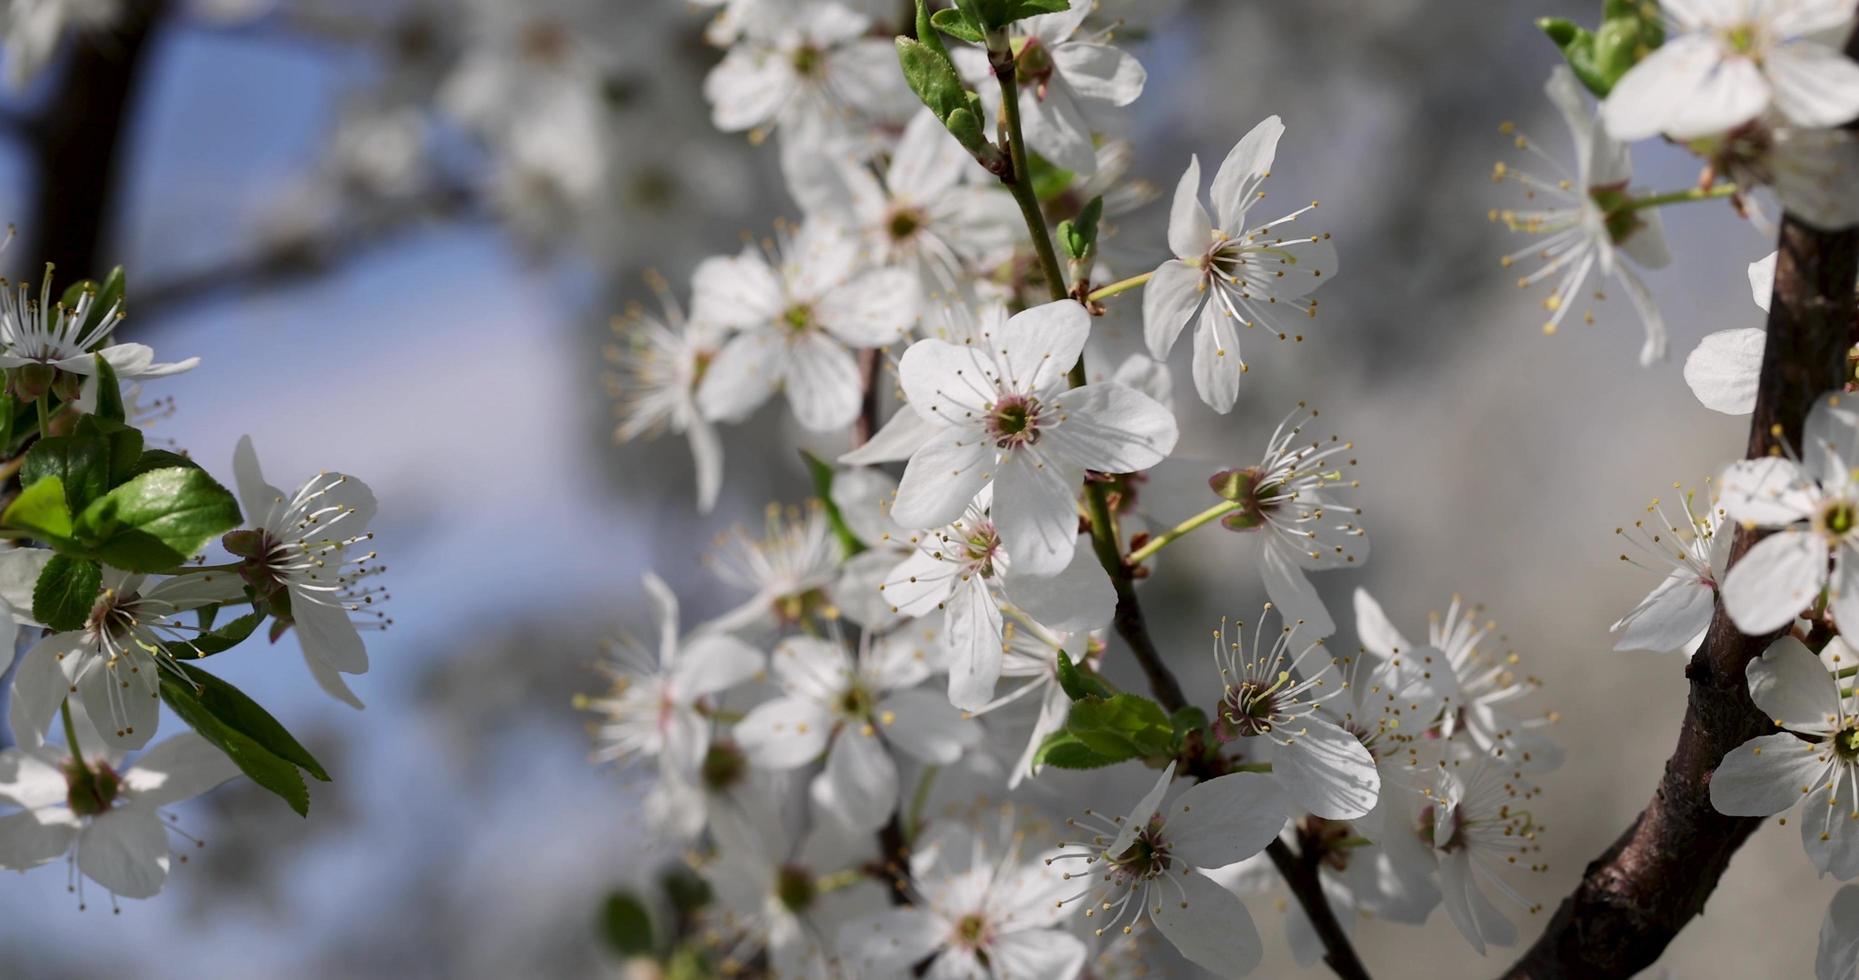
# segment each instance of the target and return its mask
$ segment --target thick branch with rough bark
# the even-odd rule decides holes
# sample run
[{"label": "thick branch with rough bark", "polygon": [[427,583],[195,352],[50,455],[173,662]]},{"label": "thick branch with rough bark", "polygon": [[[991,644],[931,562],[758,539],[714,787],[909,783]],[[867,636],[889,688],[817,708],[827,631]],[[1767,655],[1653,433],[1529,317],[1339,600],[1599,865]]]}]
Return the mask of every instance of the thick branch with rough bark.
[{"label": "thick branch with rough bark", "polygon": [[[1725,754],[1750,738],[1775,730],[1748,696],[1744,669],[1777,635],[1742,636],[1719,605],[1705,641],[1685,672],[1691,689],[1677,745],[1651,802],[1617,841],[1589,865],[1578,887],[1560,906],[1536,944],[1504,975],[1512,978],[1627,977],[1652,964],[1681,929],[1702,910],[1735,852],[1761,823],[1761,819],[1720,815],[1710,803],[1708,783]],[[1843,384],[1854,319],[1854,284],[1859,271],[1859,229],[1822,233],[1790,217],[1784,219],[1759,390],[1747,450],[1748,458],[1766,456],[1782,445],[1798,450],[1805,416],[1818,396]],[[1763,532],[1738,529],[1731,561],[1740,560]]]}]

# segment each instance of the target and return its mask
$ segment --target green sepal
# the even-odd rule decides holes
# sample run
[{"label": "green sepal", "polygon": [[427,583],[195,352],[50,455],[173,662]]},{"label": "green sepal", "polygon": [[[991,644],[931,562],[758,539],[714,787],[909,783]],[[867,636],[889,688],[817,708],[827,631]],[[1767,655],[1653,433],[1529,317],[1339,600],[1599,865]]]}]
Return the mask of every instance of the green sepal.
[{"label": "green sepal", "polygon": [[[126,407],[122,399],[120,382],[113,366],[101,353],[93,355],[97,381],[97,401],[94,416],[111,422],[126,423],[127,419]],[[120,266],[115,273],[120,275]]]},{"label": "green sepal", "polygon": [[1092,671],[1075,663],[1066,651],[1060,649],[1057,653],[1057,676],[1063,691],[1075,702],[1088,697],[1109,698],[1114,696],[1117,692]]},{"label": "green sepal", "polygon": [[809,472],[816,496],[822,503],[829,525],[847,557],[863,552],[868,548],[849,527],[831,496],[835,472],[832,466],[803,449],[800,453]]},{"label": "green sepal", "polygon": [[1197,707],[1187,706],[1176,711],[1170,715],[1170,721],[1173,728],[1173,744],[1177,754],[1181,751],[1190,735],[1207,729],[1209,722],[1206,713]]},{"label": "green sepal", "polygon": [[110,564],[132,572],[156,572],[171,569],[188,561],[210,538],[238,526],[243,520],[236,500],[228,490],[199,468],[169,467],[141,473],[90,504],[73,522],[77,537],[95,548],[98,557]]},{"label": "green sepal", "polygon": [[1035,768],[1048,765],[1056,768],[1077,770],[1103,768],[1135,757],[1133,753],[1104,754],[1096,751],[1069,731],[1061,730],[1048,735],[1035,752],[1031,765]]},{"label": "green sepal", "polygon": [[49,559],[35,583],[32,605],[33,617],[55,632],[75,631],[84,628],[102,587],[102,568],[98,562],[57,553]]},{"label": "green sepal", "polygon": [[73,532],[73,520],[61,479],[56,476],[46,476],[27,486],[0,514],[0,524],[13,528],[28,530],[53,543],[68,542]]},{"label": "green sepal", "polygon": [[1058,227],[1059,240],[1068,258],[1075,262],[1086,262],[1095,251],[1099,223],[1103,207],[1103,197],[1097,196],[1087,203],[1076,218],[1063,220]]},{"label": "green sepal", "polygon": [[616,891],[609,894],[603,903],[600,918],[600,935],[609,948],[622,957],[646,956],[653,952],[653,934],[650,918],[644,905],[634,896],[626,892]]},{"label": "green sepal", "polygon": [[[985,44],[985,32],[973,25],[962,11],[955,9],[936,10],[929,20],[935,31],[939,31],[973,44]],[[923,36],[919,27],[919,37]]]},{"label": "green sepal", "polygon": [[1174,726],[1159,704],[1134,694],[1120,693],[1108,698],[1088,697],[1074,703],[1067,718],[1066,729],[1092,750],[1100,755],[1121,757],[1160,757],[1172,754]]},{"label": "green sepal", "polygon": [[321,765],[276,719],[232,685],[190,664],[175,664],[182,678],[164,670],[160,679],[161,699],[189,726],[221,750],[256,783],[283,798],[299,816],[307,816],[309,797],[300,770],[323,782],[331,779]]}]

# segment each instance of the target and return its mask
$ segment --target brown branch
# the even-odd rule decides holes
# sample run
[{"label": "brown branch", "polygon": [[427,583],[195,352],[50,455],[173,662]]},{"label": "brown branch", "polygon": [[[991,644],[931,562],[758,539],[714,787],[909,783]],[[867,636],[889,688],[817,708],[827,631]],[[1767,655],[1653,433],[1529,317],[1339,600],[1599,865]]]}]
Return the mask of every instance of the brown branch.
[{"label": "brown branch", "polygon": [[[1742,636],[1719,605],[1704,643],[1685,671],[1691,688],[1678,742],[1652,800],[1622,836],[1588,867],[1577,889],[1562,903],[1540,938],[1504,976],[1512,978],[1627,977],[1652,964],[1682,927],[1700,913],[1732,857],[1762,820],[1717,814],[1708,797],[1711,774],[1729,750],[1774,728],[1748,696],[1744,669],[1776,635]],[[1820,232],[1791,217],[1784,218],[1760,384],[1747,447],[1748,458],[1763,457],[1779,446],[1799,447],[1804,419],[1817,397],[1843,385],[1859,264],[1859,230]],[[1731,558],[1739,561],[1763,532],[1738,529]]]}]

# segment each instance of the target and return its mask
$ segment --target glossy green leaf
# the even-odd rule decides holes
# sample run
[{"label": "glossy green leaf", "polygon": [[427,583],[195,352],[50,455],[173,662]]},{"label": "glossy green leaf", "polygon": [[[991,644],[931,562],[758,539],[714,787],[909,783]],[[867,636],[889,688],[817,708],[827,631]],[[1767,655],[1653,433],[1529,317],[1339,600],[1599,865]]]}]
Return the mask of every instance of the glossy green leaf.
[{"label": "glossy green leaf", "polygon": [[653,938],[650,918],[643,904],[630,894],[617,891],[609,894],[603,904],[600,919],[600,933],[609,948],[623,957],[646,956],[653,952]]},{"label": "glossy green leaf", "polygon": [[313,756],[271,715],[232,685],[194,666],[184,663],[176,665],[184,679],[164,670],[160,682],[162,699],[184,722],[221,750],[254,781],[283,798],[299,816],[307,816],[309,797],[299,769],[324,782],[331,778]]},{"label": "glossy green leaf", "polygon": [[[215,629],[203,627],[202,631],[183,640],[169,641],[163,645],[171,655],[180,660],[195,660],[223,652],[236,646],[248,638],[267,617],[264,611],[255,611],[231,620]],[[209,624],[212,620],[203,620]]]},{"label": "glossy green leaf", "polygon": [[76,536],[93,546],[103,561],[129,571],[152,572],[173,568],[187,561],[211,538],[241,524],[240,508],[232,494],[199,468],[169,467],[139,474],[91,504],[76,518]]},{"label": "glossy green leaf", "polygon": [[[120,423],[126,422],[127,417],[126,408],[122,399],[120,382],[111,363],[100,354],[95,354],[94,360],[97,382],[97,402],[94,415],[99,418]],[[117,271],[120,275],[120,266]]]},{"label": "glossy green leaf", "polygon": [[1171,755],[1174,728],[1167,714],[1154,702],[1134,694],[1120,693],[1109,698],[1089,697],[1073,703],[1065,728],[1094,751],[1104,755],[1128,754],[1147,757]]},{"label": "glossy green leaf", "polygon": [[50,540],[68,540],[73,532],[73,520],[61,479],[55,476],[47,476],[28,485],[0,515],[0,525],[31,531]]},{"label": "glossy green leaf", "polygon": [[33,617],[52,630],[62,632],[79,630],[84,627],[102,586],[102,569],[98,562],[57,553],[48,560],[35,583],[32,608]]},{"label": "glossy green leaf", "polygon": [[1137,757],[1133,751],[1100,752],[1085,743],[1069,731],[1062,730],[1048,735],[1036,751],[1032,761],[1033,767],[1048,766],[1064,769],[1092,769],[1104,767]]}]

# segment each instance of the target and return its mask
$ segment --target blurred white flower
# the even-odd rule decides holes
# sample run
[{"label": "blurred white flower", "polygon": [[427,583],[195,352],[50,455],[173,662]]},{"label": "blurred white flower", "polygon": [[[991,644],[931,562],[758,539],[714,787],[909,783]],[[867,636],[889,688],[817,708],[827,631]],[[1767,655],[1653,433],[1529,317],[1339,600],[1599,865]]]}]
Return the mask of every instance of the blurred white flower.
[{"label": "blurred white flower", "polygon": [[1241,375],[1248,369],[1240,354],[1237,327],[1263,324],[1282,341],[1288,333],[1277,325],[1277,310],[1288,309],[1314,319],[1317,307],[1310,294],[1338,272],[1337,256],[1327,233],[1287,238],[1277,229],[1316,207],[1315,202],[1280,218],[1248,229],[1245,224],[1249,209],[1265,195],[1260,188],[1269,173],[1284,126],[1276,115],[1264,119],[1234,146],[1221,165],[1210,188],[1215,218],[1200,203],[1200,168],[1196,155],[1176,186],[1170,217],[1167,242],[1174,257],[1157,268],[1143,290],[1144,334],[1152,357],[1165,360],[1184,327],[1198,321],[1194,339],[1193,378],[1201,400],[1221,413],[1229,412],[1236,401]]},{"label": "blurred white flower", "polygon": [[1819,945],[1816,960],[1816,980],[1848,980],[1859,973],[1859,885],[1847,885],[1836,892],[1828,907],[1819,934]]},{"label": "blurred white flower", "polygon": [[723,582],[754,593],[748,599],[704,628],[736,632],[752,626],[794,627],[814,617],[835,618],[827,590],[836,577],[842,555],[819,503],[811,501],[804,510],[771,505],[766,512],[766,535],[755,539],[739,525],[721,535],[706,561]]},{"label": "blurred white flower", "polygon": [[1382,842],[1393,859],[1411,871],[1438,874],[1438,883],[1449,918],[1480,956],[1491,946],[1507,946],[1516,942],[1517,928],[1490,899],[1488,891],[1529,912],[1537,909],[1502,878],[1505,869],[1517,867],[1523,857],[1541,851],[1527,807],[1518,805],[1535,794],[1503,769],[1483,758],[1473,762],[1469,775],[1454,768],[1441,768],[1418,791],[1402,788]]},{"label": "blurred white flower", "polygon": [[811,637],[790,637],[777,646],[771,658],[772,673],[783,694],[756,707],[736,726],[735,733],[754,766],[778,770],[795,769],[825,755],[825,766],[811,784],[812,799],[820,809],[851,829],[870,832],[886,822],[898,806],[898,772],[891,753],[898,749],[928,764],[951,764],[978,739],[978,729],[938,695],[917,687],[932,671],[908,646],[865,643],[855,659],[842,643]]},{"label": "blurred white flower", "polygon": [[[1592,274],[1618,279],[1641,318],[1646,334],[1638,359],[1643,366],[1665,357],[1666,333],[1662,318],[1645,284],[1619,256],[1623,255],[1648,268],[1660,268],[1670,261],[1661,219],[1656,208],[1632,208],[1629,191],[1633,168],[1627,147],[1597,126],[1573,74],[1565,65],[1557,65],[1543,89],[1571,129],[1577,163],[1573,174],[1520,133],[1515,136],[1516,144],[1559,172],[1547,179],[1498,163],[1492,180],[1517,182],[1532,203],[1539,194],[1550,199],[1547,206],[1491,211],[1492,219],[1542,240],[1501,259],[1506,269],[1519,260],[1541,260],[1539,268],[1517,280],[1522,289],[1559,275],[1552,292],[1541,301],[1549,316],[1542,329],[1552,335],[1574,306]],[[1584,319],[1592,323],[1592,313],[1584,313]]]},{"label": "blurred white flower", "polygon": [[1076,363],[1090,331],[1091,317],[1078,303],[1064,299],[1015,314],[1000,334],[986,333],[974,344],[958,345],[930,338],[913,344],[900,361],[899,377],[912,409],[942,430],[911,456],[899,488],[892,517],[906,527],[930,528],[955,521],[985,486],[993,486],[992,517],[1000,538],[1022,574],[1054,576],[1071,563],[1078,536],[1077,499],[1086,469],[1109,473],[1135,472],[1159,463],[1174,447],[1178,431],[1172,414],[1138,391],[1112,382],[1067,388],[1067,371]]},{"label": "blurred white flower", "polygon": [[0,36],[3,40],[7,85],[15,92],[22,90],[35,79],[51,60],[68,30],[98,31],[108,28],[121,13],[121,0],[6,0],[4,7],[0,7]]},{"label": "blurred white flower", "polygon": [[1853,28],[1854,8],[1843,0],[1774,0],[1762,3],[1727,3],[1716,0],[1665,0],[1659,11],[1668,33],[1664,43],[1628,71],[1613,87],[1601,111],[1612,137],[1629,142],[1662,134],[1683,140],[1724,132],[1749,121],[1771,108],[1795,126],[1818,128],[1840,125],[1859,115],[1859,68],[1840,51]]},{"label": "blurred white flower", "polygon": [[662,314],[653,314],[635,306],[611,325],[619,341],[603,348],[604,358],[613,371],[603,376],[619,420],[614,436],[620,443],[666,431],[686,435],[695,464],[698,511],[706,514],[714,507],[720,488],[723,469],[723,450],[713,424],[697,409],[697,390],[705,372],[721,348],[726,332],[713,324],[686,318],[664,281],[655,275],[648,275],[648,283],[660,299]]},{"label": "blurred white flower", "polygon": [[[1068,11],[1029,17],[1008,25],[1025,137],[1029,146],[1056,166],[1087,176],[1096,170],[1098,159],[1093,137],[1094,114],[1129,105],[1141,95],[1148,74],[1133,56],[1101,40],[1103,35],[1079,34],[1082,23],[1096,6],[1096,0],[1072,0]],[[998,88],[984,84],[980,89],[990,108],[999,106]],[[978,49],[966,47],[957,50],[979,54]]]},{"label": "blurred white flower", "polygon": [[709,365],[698,391],[698,405],[707,418],[735,421],[745,417],[780,389],[797,421],[811,431],[842,429],[857,419],[862,393],[858,364],[849,348],[875,348],[897,341],[913,326],[919,309],[914,278],[897,268],[861,270],[859,241],[828,224],[809,221],[781,240],[766,257],[751,246],[735,257],[714,257],[701,264],[694,275],[693,318],[736,331]]},{"label": "blurred white flower", "polygon": [[713,125],[727,132],[754,130],[759,134],[778,130],[784,143],[815,143],[852,133],[857,126],[880,121],[901,121],[916,103],[898,68],[896,52],[889,39],[870,36],[871,19],[839,2],[821,1],[785,4],[777,16],[739,18],[739,32],[726,56],[705,78],[702,91],[711,104]]},{"label": "blurred white flower", "polygon": [[1165,808],[1161,803],[1175,775],[1173,762],[1125,819],[1110,819],[1087,811],[1085,817],[1068,821],[1068,826],[1088,832],[1092,837],[1062,845],[1065,852],[1048,860],[1068,880],[1088,883],[1064,903],[1080,902],[1100,937],[1121,925],[1127,928],[1149,920],[1188,960],[1223,977],[1240,977],[1257,967],[1263,948],[1252,920],[1240,898],[1208,879],[1205,870],[1233,865],[1265,849],[1277,836],[1287,818],[1286,801],[1271,777],[1253,773],[1234,773],[1196,784]]}]

